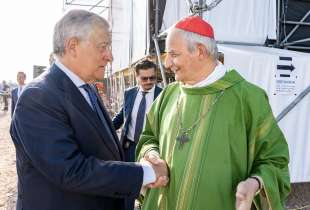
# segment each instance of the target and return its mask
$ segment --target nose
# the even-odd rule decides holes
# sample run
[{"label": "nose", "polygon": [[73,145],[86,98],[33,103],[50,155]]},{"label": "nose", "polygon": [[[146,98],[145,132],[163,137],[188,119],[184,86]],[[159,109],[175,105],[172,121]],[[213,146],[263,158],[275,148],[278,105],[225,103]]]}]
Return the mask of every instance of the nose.
[{"label": "nose", "polygon": [[170,68],[172,64],[171,57],[169,54],[170,53],[167,53],[165,61],[165,68],[169,69]]},{"label": "nose", "polygon": [[108,61],[108,62],[112,62],[113,60],[112,50],[111,49],[107,50],[104,54],[104,59]]}]

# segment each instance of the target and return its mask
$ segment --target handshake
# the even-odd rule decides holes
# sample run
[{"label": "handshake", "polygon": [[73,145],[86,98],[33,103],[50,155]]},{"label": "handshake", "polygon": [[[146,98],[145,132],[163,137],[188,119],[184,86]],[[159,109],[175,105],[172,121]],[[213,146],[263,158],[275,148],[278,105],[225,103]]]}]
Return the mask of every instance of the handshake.
[{"label": "handshake", "polygon": [[156,178],[155,182],[151,183],[146,185],[146,187],[153,188],[165,187],[169,182],[169,172],[168,167],[165,161],[161,159],[160,158],[158,154],[150,152],[151,153],[147,153],[140,161],[150,165],[155,173]]}]

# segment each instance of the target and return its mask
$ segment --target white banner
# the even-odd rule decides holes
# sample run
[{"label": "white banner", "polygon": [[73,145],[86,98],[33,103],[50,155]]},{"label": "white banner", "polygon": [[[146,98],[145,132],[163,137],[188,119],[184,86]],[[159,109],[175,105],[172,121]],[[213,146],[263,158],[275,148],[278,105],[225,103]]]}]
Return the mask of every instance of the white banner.
[{"label": "white banner", "polygon": [[[267,92],[272,109],[276,118],[298,95],[310,85],[310,54],[272,48],[262,47],[220,45],[218,50],[224,53],[224,66],[235,69],[246,79],[262,88]],[[310,103],[310,93],[291,110],[279,123],[280,126],[288,142],[290,154],[290,164],[289,164],[291,180],[292,183],[301,182],[310,182]],[[281,77],[281,74],[286,76]]]}]

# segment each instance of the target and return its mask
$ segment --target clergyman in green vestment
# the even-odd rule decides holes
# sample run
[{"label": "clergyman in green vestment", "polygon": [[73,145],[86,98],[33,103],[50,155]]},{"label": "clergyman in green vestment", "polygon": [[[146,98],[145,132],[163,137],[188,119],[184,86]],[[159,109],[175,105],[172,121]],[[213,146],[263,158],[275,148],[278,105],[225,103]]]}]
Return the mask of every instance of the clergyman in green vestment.
[{"label": "clergyman in green vestment", "polygon": [[181,20],[169,31],[166,43],[167,54],[165,66],[175,73],[176,82],[166,87],[154,103],[147,116],[146,123],[137,148],[137,159],[150,158],[166,161],[170,171],[169,184],[165,187],[157,189],[147,189],[142,206],[143,210],[255,210],[280,210],[284,209],[285,200],[290,190],[290,184],[288,168],[289,155],[286,141],[274,118],[265,92],[258,87],[248,82],[234,70],[229,70],[217,60],[217,48],[212,27],[202,19],[194,16]]}]

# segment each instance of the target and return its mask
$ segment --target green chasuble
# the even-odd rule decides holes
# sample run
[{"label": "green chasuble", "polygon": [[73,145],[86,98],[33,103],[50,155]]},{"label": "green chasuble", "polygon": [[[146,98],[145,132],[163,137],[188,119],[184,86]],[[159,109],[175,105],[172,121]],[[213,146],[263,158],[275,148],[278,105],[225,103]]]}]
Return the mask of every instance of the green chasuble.
[{"label": "green chasuble", "polygon": [[[165,88],[161,94],[156,100],[147,116],[145,127],[137,147],[137,159],[142,158],[145,153],[152,150],[157,151],[168,164],[170,171],[170,182],[167,187],[159,189],[149,189],[146,193],[143,203],[143,210],[235,210],[235,198],[236,188],[239,182],[244,180],[250,176],[260,176],[264,183],[264,188],[254,199],[253,209],[259,209],[280,210],[284,209],[284,203],[290,189],[290,183],[288,169],[289,156],[287,143],[273,116],[266,94],[263,90],[244,80],[236,71],[232,70],[226,73],[224,77],[208,86],[197,88],[185,88],[178,83],[174,83]],[[176,139],[181,134],[180,127],[184,130],[189,130],[187,134],[189,140],[181,145]]]}]

